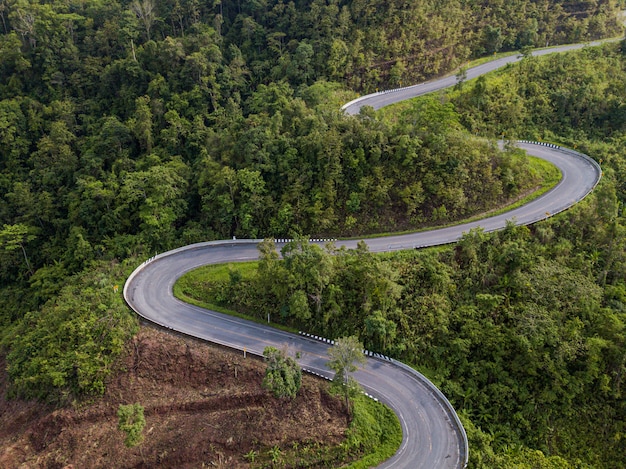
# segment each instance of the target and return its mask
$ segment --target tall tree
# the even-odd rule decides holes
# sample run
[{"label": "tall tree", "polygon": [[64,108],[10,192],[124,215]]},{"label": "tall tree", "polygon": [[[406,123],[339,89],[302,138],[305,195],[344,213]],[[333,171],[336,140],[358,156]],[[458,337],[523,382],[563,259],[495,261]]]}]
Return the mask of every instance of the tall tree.
[{"label": "tall tree", "polygon": [[344,396],[346,408],[349,415],[351,414],[350,399],[351,394],[358,388],[358,384],[350,374],[358,370],[358,365],[366,364],[366,359],[363,353],[363,346],[356,336],[350,336],[341,338],[335,340],[335,344],[327,351],[330,359],[327,364],[329,368],[336,372],[332,382],[336,388],[340,388]]},{"label": "tall tree", "polygon": [[26,251],[26,244],[34,240],[36,237],[34,233],[34,229],[24,224],[9,225],[5,224],[0,232],[0,246],[7,251],[13,251],[19,249],[21,249],[28,271],[31,276],[34,273]]},{"label": "tall tree", "polygon": [[[310,302],[316,315],[315,319],[319,322],[323,304],[324,292],[330,281],[333,273],[333,259],[329,252],[314,244],[310,244],[307,238],[298,238],[284,246],[281,252],[285,260],[285,266],[289,274],[289,283],[294,292],[302,291],[297,294],[301,297],[306,296]],[[292,311],[292,314],[305,319],[306,315],[302,317],[302,310]],[[303,304],[301,300],[296,304]]]},{"label": "tall tree", "polygon": [[146,39],[149,41],[151,38],[150,32],[153,25],[156,20],[157,20],[155,2],[152,0],[135,0],[131,3],[130,7],[132,11],[142,23],[146,32]]}]

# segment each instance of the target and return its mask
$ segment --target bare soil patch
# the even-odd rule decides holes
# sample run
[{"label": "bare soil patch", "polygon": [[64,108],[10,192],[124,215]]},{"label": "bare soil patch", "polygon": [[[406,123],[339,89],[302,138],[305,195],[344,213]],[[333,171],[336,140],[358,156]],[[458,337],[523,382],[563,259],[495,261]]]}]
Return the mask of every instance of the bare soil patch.
[{"label": "bare soil patch", "polygon": [[[277,400],[261,387],[265,367],[263,361],[234,352],[149,327],[142,327],[127,349],[102,398],[61,408],[54,408],[38,402],[6,399],[7,373],[0,373],[0,468],[136,468],[169,467],[184,468],[217,467],[240,468],[258,467],[259,456],[267,458],[270,450],[278,448],[283,453],[337,445],[344,440],[346,420],[341,401],[326,392],[328,384],[308,376],[303,376],[303,387],[294,401]],[[145,407],[145,441],[136,448],[125,448],[124,435],[117,428],[118,405],[137,402]],[[251,464],[250,452],[256,453],[256,464]],[[308,467],[326,467],[322,464]],[[0,365],[5,369],[3,358]]]}]

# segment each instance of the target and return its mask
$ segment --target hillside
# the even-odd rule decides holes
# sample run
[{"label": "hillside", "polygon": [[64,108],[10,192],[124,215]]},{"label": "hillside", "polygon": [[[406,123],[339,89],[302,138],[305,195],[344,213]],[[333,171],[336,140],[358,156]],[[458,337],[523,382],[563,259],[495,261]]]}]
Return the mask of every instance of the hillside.
[{"label": "hillside", "polygon": [[[118,353],[131,321],[119,299],[111,296],[113,287],[124,283],[124,271],[111,276],[103,265],[146,258],[162,251],[193,242],[236,237],[281,237],[295,234],[354,235],[448,223],[503,204],[541,184],[542,174],[529,168],[525,156],[495,146],[463,130],[460,116],[449,104],[433,100],[419,105],[418,114],[394,123],[367,114],[351,119],[338,110],[351,94],[349,81],[332,75],[324,48],[332,36],[360,31],[390,31],[389,18],[356,2],[245,2],[237,4],[182,2],[91,2],[4,2],[0,11],[0,324],[16,394],[45,397],[69,386],[72,392],[100,393],[109,358]],[[617,7],[610,2],[602,15],[592,7],[585,15],[570,17],[584,30],[593,17],[610,25]],[[311,14],[342,19],[349,29],[310,27],[327,24]],[[419,2],[406,7],[407,14],[420,7],[434,18],[445,11]],[[77,319],[77,309],[90,325],[82,338],[80,328],[62,326]],[[116,325],[106,334],[99,319],[101,304]],[[33,364],[28,341],[35,342],[48,357]],[[63,340],[51,342],[45,331],[51,328],[67,334]],[[84,344],[79,353],[66,349],[69,343]],[[81,377],[72,372],[72,360],[80,362]],[[97,350],[102,333],[107,337],[106,350]],[[414,60],[423,64],[430,48]]]},{"label": "hillside", "polygon": [[[272,256],[271,240],[260,245],[261,260],[240,270],[236,264],[223,269],[201,269],[181,280],[180,291],[198,300],[263,318],[268,312],[280,311],[280,322],[330,338],[357,330],[366,348],[398,358],[417,367],[437,384],[460,413],[470,441],[470,468],[624,468],[626,416],[623,381],[626,370],[626,177],[626,105],[626,42],[538,58],[524,58],[520,64],[478,79],[453,90],[438,99],[452,101],[466,125],[474,130],[559,142],[581,149],[601,163],[604,176],[592,194],[569,210],[529,227],[517,227],[512,223],[496,234],[473,229],[453,246],[374,255],[362,244],[352,251],[323,248],[298,238],[282,248],[283,262]],[[400,120],[407,109],[425,109],[433,99],[423,97],[384,112]]]},{"label": "hillside", "polygon": [[[390,119],[365,108],[359,116],[344,116],[339,106],[360,92],[398,86],[445,73],[473,58],[519,48],[613,36],[624,32],[617,16],[625,1],[501,0],[364,1],[360,0],[260,0],[256,1],[138,0],[0,0],[0,344],[4,367],[3,384],[6,426],[21,425],[23,436],[2,433],[7,448],[18,445],[8,458],[57,458],[44,450],[46,429],[61,430],[50,410],[20,399],[36,399],[62,406],[92,398],[96,407],[61,411],[58,418],[86,423],[78,432],[96,431],[88,423],[107,415],[110,455],[138,456],[122,449],[109,419],[121,398],[138,399],[137,379],[122,390],[113,368],[137,331],[137,319],[123,302],[120,288],[133,268],[156,253],[190,243],[222,238],[361,235],[451,223],[517,199],[542,184],[545,176],[519,151],[501,149],[484,137],[516,136],[559,142],[585,151],[602,163],[605,174],[600,199],[531,232],[506,232],[502,252],[487,248],[492,239],[472,238],[442,261],[440,272],[425,262],[399,290],[392,269],[368,258],[358,273],[374,272],[389,289],[362,303],[368,310],[332,311],[338,319],[356,317],[352,324],[338,324],[328,336],[358,330],[372,345],[428,369],[460,409],[471,432],[473,467],[506,467],[507,454],[523,462],[529,453],[569,458],[575,466],[623,467],[624,422],[622,379],[624,372],[624,295],[625,111],[624,44],[539,61],[525,60],[516,68],[461,86],[453,93],[412,102]],[[541,347],[524,349],[539,365],[520,378],[508,367],[509,355],[534,340]],[[148,375],[162,371],[154,360],[142,378],[156,414],[174,404],[157,400],[158,386]],[[175,396],[204,407],[204,385],[196,381]],[[509,328],[521,313],[535,336],[514,347],[508,340],[527,336]],[[191,361],[176,342],[153,353]],[[352,305],[365,298],[353,290],[334,303]],[[592,292],[590,306],[574,302],[570,292]],[[490,324],[502,340],[484,351]],[[151,455],[175,458],[168,445],[155,446]],[[555,314],[562,301],[575,306],[568,317]],[[43,432],[29,426],[19,415],[37,418]],[[571,280],[579,290],[568,290],[552,279]],[[213,444],[226,456],[236,456],[216,438]],[[75,433],[67,441],[88,445]],[[313,389],[309,399],[325,403]],[[346,289],[355,283],[340,277]],[[182,375],[166,375],[176,383]]]},{"label": "hillside", "polygon": [[[345,440],[346,420],[341,400],[328,394],[327,383],[305,376],[300,394],[294,401],[277,400],[261,387],[265,366],[260,360],[177,336],[148,327],[142,327],[139,333],[131,340],[117,365],[121,369],[108,380],[106,393],[98,400],[57,408],[33,401],[0,399],[0,466],[4,468],[31,467],[119,468],[162,467],[197,468],[204,464],[209,467],[250,468],[252,460],[269,462],[271,449],[278,448],[284,461],[321,461],[332,458],[332,447]],[[144,406],[146,415],[145,440],[139,447],[125,448],[123,433],[117,429],[117,410],[119,405],[136,402]],[[3,372],[0,383],[0,395],[6,395],[7,377]],[[292,455],[299,448],[298,457]]]}]

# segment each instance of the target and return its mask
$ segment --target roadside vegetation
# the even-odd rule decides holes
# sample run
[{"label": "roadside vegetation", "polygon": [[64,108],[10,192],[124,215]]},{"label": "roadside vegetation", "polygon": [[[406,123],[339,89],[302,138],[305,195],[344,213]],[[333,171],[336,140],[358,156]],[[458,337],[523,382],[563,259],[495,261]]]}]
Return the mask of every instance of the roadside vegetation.
[{"label": "roadside vegetation", "polygon": [[[471,231],[456,246],[373,256],[363,246],[353,251],[318,248],[299,238],[283,250],[284,261],[280,261],[262,246],[256,275],[228,285],[217,282],[203,294],[226,288],[229,307],[242,311],[252,304],[280,311],[283,323],[334,339],[349,330],[358,333],[366,348],[391,355],[418,367],[444,391],[460,414],[471,442],[471,467],[564,467],[620,467],[625,463],[622,435],[626,421],[622,384],[625,369],[626,291],[626,231],[624,186],[626,123],[622,98],[626,82],[625,56],[619,43],[572,54],[534,59],[485,79],[462,92],[452,91],[450,100],[466,107],[462,119],[471,122],[481,115],[482,104],[472,107],[469,98],[481,87],[492,108],[504,100],[503,112],[519,112],[519,126],[502,126],[505,132],[525,138],[550,140],[583,150],[601,160],[605,176],[592,195],[569,211],[528,228],[511,226],[494,234]],[[538,118],[547,127],[534,134],[532,102],[525,98],[530,69],[544,94],[541,103],[556,103],[557,97],[568,102],[584,88],[587,98],[595,102],[573,113],[563,113],[556,104]],[[567,74],[568,85],[554,79],[555,75]],[[575,117],[582,111],[586,119]],[[572,130],[572,119],[579,124]]]},{"label": "roadside vegetation", "polygon": [[[253,302],[274,321],[338,337],[356,333],[364,343],[421,367],[448,394],[471,430],[473,467],[506,467],[537,459],[561,458],[571,466],[624,467],[624,303],[625,99],[624,44],[614,44],[564,55],[531,59],[443,94],[410,102],[392,119],[366,108],[359,116],[344,116],[338,106],[356,93],[391,88],[448,73],[473,58],[523,48],[615,36],[623,31],[617,12],[625,7],[624,1],[574,2],[557,0],[497,2],[314,1],[309,2],[83,1],[52,2],[0,1],[0,335],[10,397],[35,398],[61,406],[93,400],[104,394],[122,349],[139,327],[121,298],[123,281],[135,265],[159,252],[193,242],[236,237],[295,237],[283,264],[267,255],[256,272],[224,273],[209,301],[254,316]],[[362,248],[353,253],[311,248],[303,234],[339,237],[418,229],[455,222],[501,207],[552,181],[516,149],[500,150],[493,140],[504,136],[564,143],[601,161],[605,177],[595,194],[576,209],[530,229],[510,228],[497,235],[471,234],[455,248],[407,254],[407,261],[372,255]],[[268,271],[285,279],[281,289],[269,281]],[[225,303],[224,291],[239,292],[234,305]]]},{"label": "roadside vegetation", "polygon": [[353,451],[359,449],[361,453],[358,460],[348,465],[348,469],[364,469],[376,466],[394,455],[402,441],[402,431],[399,420],[390,408],[361,394],[357,394],[353,400],[352,420],[347,432],[347,439],[346,446]]}]

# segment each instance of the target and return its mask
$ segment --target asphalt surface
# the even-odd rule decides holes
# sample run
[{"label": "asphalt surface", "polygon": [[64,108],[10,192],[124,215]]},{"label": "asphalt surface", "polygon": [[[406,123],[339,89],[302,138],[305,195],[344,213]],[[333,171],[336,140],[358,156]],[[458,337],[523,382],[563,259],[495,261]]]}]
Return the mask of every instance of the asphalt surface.
[{"label": "asphalt surface", "polygon": [[[333,374],[326,366],[329,343],[300,335],[289,334],[270,327],[231,317],[190,305],[175,299],[172,290],[175,281],[186,272],[202,265],[258,259],[256,245],[260,240],[225,240],[188,246],[159,255],[138,267],[125,283],[124,296],[129,305],[142,317],[170,329],[249,353],[261,355],[266,346],[287,347],[294,352],[300,352],[299,364],[307,370],[331,378]],[[380,358],[368,358],[367,364],[354,375],[366,392],[390,406],[398,415],[403,429],[403,441],[397,453],[379,468],[433,469],[462,468],[467,464],[468,448],[465,432],[453,408],[437,388],[419,373],[398,362]],[[508,219],[520,224],[530,224],[565,210],[583,198],[594,188],[601,176],[600,167],[589,158],[569,150],[528,143],[517,143],[529,153],[552,162],[562,170],[563,180],[550,192],[526,205],[504,214],[478,221],[426,232],[369,239],[365,240],[371,251],[378,252],[408,249],[452,243],[471,229],[479,227],[485,231],[503,229]],[[347,113],[357,113],[360,106],[367,104],[377,109],[383,106],[456,84],[456,77],[450,77],[397,91],[370,95],[343,107]],[[467,70],[468,79],[502,66],[517,58],[513,56]],[[555,48],[535,54],[558,52],[583,46],[578,45]],[[357,240],[335,242],[339,246],[356,247]]]}]

